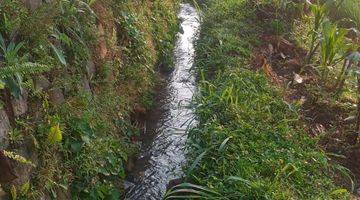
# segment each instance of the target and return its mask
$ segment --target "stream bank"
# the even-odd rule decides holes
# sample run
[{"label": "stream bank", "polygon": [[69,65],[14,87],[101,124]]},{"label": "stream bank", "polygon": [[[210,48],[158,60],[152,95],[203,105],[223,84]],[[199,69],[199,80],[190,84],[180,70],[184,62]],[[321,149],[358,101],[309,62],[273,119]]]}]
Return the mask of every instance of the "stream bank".
[{"label": "stream bank", "polygon": [[[197,95],[195,99],[198,126],[188,133],[189,155],[188,159],[193,161],[185,181],[197,185],[196,189],[188,185],[188,195],[199,195],[206,199],[257,199],[349,199],[349,191],[344,186],[336,185],[333,176],[341,166],[331,163],[325,152],[320,149],[317,143],[317,138],[310,137],[300,119],[298,105],[286,102],[283,98],[284,84],[279,87],[271,83],[267,76],[270,68],[266,63],[259,70],[254,70],[253,51],[259,44],[263,44],[261,36],[267,30],[279,31],[280,24],[286,33],[293,31],[290,27],[285,26],[276,18],[279,14],[287,20],[292,19],[286,13],[295,14],[288,10],[282,9],[277,1],[214,0],[208,2],[204,8],[201,32],[196,48],[196,58],[195,67],[198,72],[202,72],[198,82]],[[259,50],[277,52],[281,46],[280,42],[266,43]],[[287,51],[281,50],[282,62],[276,63],[276,67],[285,69],[284,60],[292,57]],[[264,11],[262,15],[267,16],[270,20],[264,20],[257,18],[257,10]],[[271,60],[281,57],[272,55]],[[273,8],[274,12],[270,12],[266,8]]]},{"label": "stream bank", "polygon": [[52,1],[32,0],[0,1],[0,132],[0,199],[108,199],[117,200],[125,194],[121,183],[125,177],[124,163],[137,149],[130,139],[139,132],[131,123],[131,114],[139,107],[148,108],[149,97],[152,93],[156,79],[155,68],[172,62],[173,47],[178,27],[177,13],[179,8],[179,0],[159,0],[145,1],[123,0],[89,1]]}]

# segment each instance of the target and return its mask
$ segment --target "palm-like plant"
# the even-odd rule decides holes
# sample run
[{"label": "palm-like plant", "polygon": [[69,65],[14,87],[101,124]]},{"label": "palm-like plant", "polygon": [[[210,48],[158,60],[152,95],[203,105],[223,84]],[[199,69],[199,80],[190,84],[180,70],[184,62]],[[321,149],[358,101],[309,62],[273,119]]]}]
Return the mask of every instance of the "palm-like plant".
[{"label": "palm-like plant", "polygon": [[306,59],[306,63],[309,64],[312,58],[319,46],[319,42],[318,44],[316,44],[319,38],[320,34],[320,29],[325,19],[329,12],[329,8],[328,4],[321,4],[318,2],[317,4],[313,4],[309,1],[306,2],[310,5],[310,9],[314,16],[313,28],[312,28],[310,33],[311,37],[310,49]]},{"label": "palm-like plant", "polygon": [[321,50],[321,59],[320,63],[322,68],[322,76],[325,81],[327,77],[329,72],[329,67],[335,64],[334,60],[339,60],[343,59],[344,52],[346,52],[347,48],[346,42],[345,41],[345,37],[347,33],[347,30],[342,28],[338,28],[337,25],[332,23],[328,21],[327,21],[323,23],[322,28],[322,38],[320,42]]}]

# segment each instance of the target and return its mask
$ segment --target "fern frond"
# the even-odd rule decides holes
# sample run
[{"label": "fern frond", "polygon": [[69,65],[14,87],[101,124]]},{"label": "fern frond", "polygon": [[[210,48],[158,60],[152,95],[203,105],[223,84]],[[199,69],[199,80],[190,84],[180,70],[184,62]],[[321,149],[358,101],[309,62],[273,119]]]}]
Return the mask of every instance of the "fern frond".
[{"label": "fern frond", "polygon": [[2,68],[0,68],[0,78],[2,79],[6,78],[11,77],[16,74],[23,75],[35,74],[44,72],[48,71],[52,68],[51,66],[35,63],[30,62],[26,62],[24,63],[23,63],[11,66],[7,66]]}]

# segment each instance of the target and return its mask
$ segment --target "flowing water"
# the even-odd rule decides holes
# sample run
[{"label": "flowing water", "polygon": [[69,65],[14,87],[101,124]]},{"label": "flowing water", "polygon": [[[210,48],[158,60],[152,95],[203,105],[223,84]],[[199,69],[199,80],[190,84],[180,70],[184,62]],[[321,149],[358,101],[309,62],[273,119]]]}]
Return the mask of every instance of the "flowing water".
[{"label": "flowing water", "polygon": [[135,168],[130,174],[128,180],[133,183],[126,195],[126,199],[135,200],[157,200],[162,198],[166,190],[167,185],[171,180],[183,177],[182,166],[186,160],[185,155],[185,144],[187,136],[187,129],[194,125],[194,113],[190,106],[191,101],[195,90],[195,79],[194,75],[191,71],[195,54],[194,47],[194,43],[198,36],[200,25],[197,10],[189,4],[182,4],[178,16],[182,30],[178,35],[176,46],[174,51],[175,63],[174,69],[167,81],[167,85],[162,89],[158,91],[158,97],[155,108],[148,117],[145,136],[142,136],[142,143],[140,156],[135,163]]}]

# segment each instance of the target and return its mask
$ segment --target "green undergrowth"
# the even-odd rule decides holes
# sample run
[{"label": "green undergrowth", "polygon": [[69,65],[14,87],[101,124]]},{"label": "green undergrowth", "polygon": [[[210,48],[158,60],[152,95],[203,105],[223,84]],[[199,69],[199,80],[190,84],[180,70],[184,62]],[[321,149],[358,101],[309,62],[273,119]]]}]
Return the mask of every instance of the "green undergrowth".
[{"label": "green undergrowth", "polygon": [[[30,179],[5,188],[11,199],[121,199],[123,195],[123,181],[125,177],[125,166],[129,156],[136,152],[138,146],[132,142],[130,138],[139,134],[139,128],[131,117],[134,107],[149,109],[153,104],[154,87],[158,79],[158,69],[171,70],[174,41],[178,29],[177,14],[179,0],[165,0],[143,1],[121,0],[90,1],[84,0],[70,1],[64,0],[45,2],[31,12],[21,1],[3,0],[0,6],[0,33],[3,39],[0,43],[1,49],[8,52],[3,62],[3,51],[0,55],[0,83],[0,91],[9,91],[13,98],[18,98],[25,89],[29,95],[28,100],[29,112],[16,119],[16,124],[10,135],[10,144],[8,149],[19,153],[24,146],[31,146],[29,153],[34,164],[31,168]],[[38,88],[36,83],[40,78],[48,80],[49,88]],[[51,91],[58,91],[58,96],[55,102]],[[5,103],[0,100],[0,106]]]},{"label": "green undergrowth", "polygon": [[260,42],[258,40],[260,24],[255,19],[255,8],[245,1],[233,0],[224,1],[220,0],[215,0],[207,4],[204,12],[202,30],[196,49],[197,54],[196,67],[199,73],[199,90],[196,100],[196,111],[200,124],[189,133],[189,140],[190,156],[193,160],[188,168],[187,181],[208,188],[194,189],[201,191],[193,194],[206,199],[216,198],[224,199],[348,199],[348,194],[347,190],[335,186],[332,179],[335,171],[342,168],[336,165],[331,165],[325,153],[317,147],[317,139],[311,138],[302,130],[300,125],[297,105],[290,105],[283,100],[281,92],[269,84],[268,80],[262,72],[255,72],[249,63],[252,47]]}]

